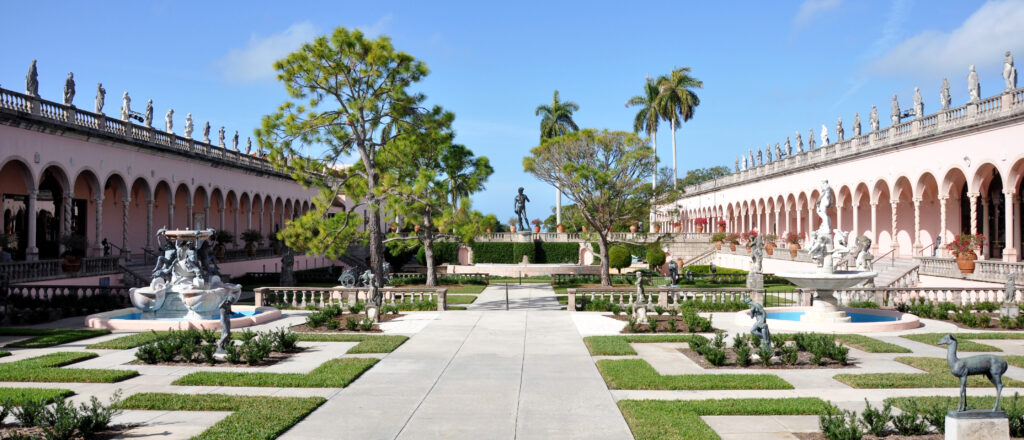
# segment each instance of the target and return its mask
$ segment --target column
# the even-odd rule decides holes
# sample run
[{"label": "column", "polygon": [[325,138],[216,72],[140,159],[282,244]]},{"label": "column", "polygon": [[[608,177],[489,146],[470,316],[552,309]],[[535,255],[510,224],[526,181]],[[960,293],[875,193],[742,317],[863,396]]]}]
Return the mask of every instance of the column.
[{"label": "column", "polygon": [[[62,228],[61,235],[67,235],[72,233],[72,229],[73,201],[73,192],[64,192],[63,197],[63,209]],[[61,244],[59,250],[60,254],[65,251],[63,244]]]},{"label": "column", "polygon": [[780,236],[781,236],[782,232],[779,225],[780,219],[780,214],[781,210],[777,207],[774,211],[775,219],[775,230],[773,231],[775,235]]},{"label": "column", "polygon": [[174,205],[173,200],[168,202],[168,217],[167,228],[170,229],[174,229]]},{"label": "column", "polygon": [[871,229],[872,249],[872,253],[877,254],[879,249],[878,240],[877,213],[878,202],[874,201],[870,202],[871,210]]},{"label": "column", "polygon": [[28,197],[27,210],[28,208],[27,231],[28,236],[27,245],[26,260],[30,261],[34,261],[38,260],[38,251],[36,238],[37,232],[37,207],[38,189],[30,189],[28,192]]},{"label": "column", "polygon": [[969,203],[970,207],[970,234],[978,234],[977,222],[978,224],[977,211],[977,203],[979,195],[978,193],[969,193],[968,196],[970,199]]},{"label": "column", "polygon": [[233,217],[232,215],[233,223],[232,221],[233,227],[232,232],[237,235],[238,233],[238,208],[236,204],[233,210]]},{"label": "column", "polygon": [[104,198],[101,196],[93,199],[95,203],[95,236],[93,246],[96,255],[102,255],[103,253],[101,242],[103,238],[102,235],[102,221],[103,217],[102,213],[103,209],[103,202]]},{"label": "column", "polygon": [[[246,212],[246,230],[248,230],[252,229],[252,216],[253,208],[251,203],[250,203]],[[238,231],[236,231],[236,234],[238,234]]]},{"label": "column", "polygon": [[982,258],[986,259],[990,256],[989,252],[991,239],[989,228],[989,198],[984,196],[981,198],[982,210],[982,214],[981,218],[982,230],[981,232],[985,238],[984,242],[985,244],[982,250]]},{"label": "column", "polygon": [[861,232],[859,224],[859,202],[855,202],[851,204],[852,210],[852,219],[853,225],[852,230],[850,236],[854,238],[848,241],[848,243],[856,243],[856,238],[860,236]]},{"label": "column", "polygon": [[263,205],[261,205],[259,212],[260,212],[259,217],[258,229],[262,234],[263,230],[263,224],[265,215],[265,209]]},{"label": "column", "polygon": [[920,205],[923,198],[917,197],[913,198],[914,210],[914,222],[913,251],[913,255],[921,255],[922,247],[920,233]]},{"label": "column", "polygon": [[1014,215],[1016,203],[1016,194],[1010,190],[1004,192],[1005,206],[1005,221],[1004,225],[1005,235],[1005,246],[1003,250],[1003,261],[1009,262],[1013,262],[1017,261],[1017,251],[1015,247],[1017,241],[1014,225]]},{"label": "column", "polygon": [[844,206],[838,203],[836,205],[836,229],[843,230],[842,216],[843,208]]},{"label": "column", "polygon": [[938,256],[944,256],[945,254],[941,248],[942,244],[948,243],[946,235],[947,223],[947,204],[948,196],[939,196],[940,214],[940,218],[939,235],[941,239],[940,249],[934,254]]},{"label": "column", "polygon": [[210,210],[210,206],[208,203],[203,206],[204,215],[203,220],[204,224],[202,225],[204,230],[205,229],[209,228],[211,223]]},{"label": "column", "polygon": [[219,227],[221,230],[225,229],[225,210],[223,206],[218,209],[220,222]]},{"label": "column", "polygon": [[894,258],[899,256],[899,245],[897,240],[898,216],[898,201],[890,201],[891,211],[891,226],[892,244],[891,249],[893,250]]},{"label": "column", "polygon": [[[1021,248],[1017,246],[1021,243],[1021,228],[1020,230],[1021,222],[1020,223],[1021,216],[1020,207],[1021,205],[1019,197],[1015,195],[1013,198],[1013,218],[1018,220],[1013,221],[1013,235],[1015,239],[1014,247],[1019,250]],[[1016,257],[1016,261],[1020,261],[1020,254],[1019,251]]]},{"label": "column", "polygon": [[153,228],[153,209],[154,203],[151,198],[146,200],[146,207],[147,211],[146,218],[146,225],[145,234],[146,240],[145,249],[149,251],[153,250],[152,246]]},{"label": "column", "polygon": [[186,224],[183,226],[187,229],[191,229],[193,226],[193,204],[190,199],[186,205]]},{"label": "column", "polygon": [[130,198],[125,196],[122,200],[122,234],[121,253],[128,253],[128,260],[130,260],[130,251],[128,247],[128,216],[130,204]]}]

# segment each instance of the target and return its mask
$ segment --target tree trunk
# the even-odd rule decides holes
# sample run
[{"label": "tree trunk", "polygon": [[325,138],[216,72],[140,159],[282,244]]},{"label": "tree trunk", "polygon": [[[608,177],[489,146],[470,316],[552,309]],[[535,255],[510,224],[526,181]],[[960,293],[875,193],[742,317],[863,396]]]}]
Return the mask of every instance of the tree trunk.
[{"label": "tree trunk", "polygon": [[429,231],[428,230],[427,237],[423,242],[427,271],[426,281],[425,285],[429,287],[437,287],[436,267],[434,257],[433,240]]},{"label": "tree trunk", "polygon": [[599,252],[601,260],[601,285],[610,287],[612,285],[610,279],[610,270],[608,254],[607,232],[601,232],[601,227],[596,227],[599,232]]},{"label": "tree trunk", "polygon": [[[381,229],[381,215],[377,209],[371,209],[377,202],[371,202],[369,231],[370,270],[374,275],[374,283],[378,288],[383,287],[383,272],[384,238]],[[382,291],[378,289],[374,298],[370,298],[370,302],[378,306],[381,306]]]}]

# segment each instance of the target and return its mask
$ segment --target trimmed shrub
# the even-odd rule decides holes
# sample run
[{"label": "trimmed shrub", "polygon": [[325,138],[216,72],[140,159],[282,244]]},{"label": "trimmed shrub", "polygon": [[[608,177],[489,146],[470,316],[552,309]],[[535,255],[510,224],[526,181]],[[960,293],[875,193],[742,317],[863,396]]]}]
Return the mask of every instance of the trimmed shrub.
[{"label": "trimmed shrub", "polygon": [[609,267],[611,268],[618,269],[620,273],[622,268],[628,267],[631,263],[631,257],[628,249],[620,245],[614,245],[609,250]]},{"label": "trimmed shrub", "polygon": [[579,263],[579,245],[576,243],[567,243],[539,242],[540,245],[536,252],[537,262],[540,263],[557,264],[562,263],[575,264]]},{"label": "trimmed shrub", "polygon": [[652,267],[657,267],[662,265],[666,262],[666,257],[665,253],[658,244],[653,244],[649,245],[646,251],[646,255],[648,264]]},{"label": "trimmed shrub", "polygon": [[[451,242],[434,242],[433,247],[434,261],[435,265],[448,264],[458,264],[457,260],[459,243]],[[419,246],[416,252],[416,258],[418,263],[422,265],[426,265],[425,251],[423,246]]]}]

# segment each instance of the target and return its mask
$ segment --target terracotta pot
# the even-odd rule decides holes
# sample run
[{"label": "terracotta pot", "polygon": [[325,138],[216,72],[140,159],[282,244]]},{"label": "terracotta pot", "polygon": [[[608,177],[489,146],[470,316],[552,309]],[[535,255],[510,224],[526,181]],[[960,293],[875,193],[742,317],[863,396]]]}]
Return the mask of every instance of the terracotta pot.
[{"label": "terracotta pot", "polygon": [[255,256],[255,246],[247,246],[246,249],[247,256],[251,257]]},{"label": "terracotta pot", "polygon": [[716,240],[715,245],[716,250],[721,250],[722,248],[722,243],[721,241],[717,241]]},{"label": "terracotta pot", "polygon": [[771,246],[766,246],[766,253],[769,255],[773,255],[775,246],[773,245]]},{"label": "terracotta pot", "polygon": [[564,233],[565,231],[565,229],[563,225],[559,224],[558,226],[557,224],[557,231],[560,233]]},{"label": "terracotta pot", "polygon": [[635,225],[631,225],[629,228],[630,232],[633,233],[637,232],[637,226]]},{"label": "terracotta pot", "polygon": [[540,233],[540,229],[541,229],[539,225],[535,225],[534,228],[534,233]]},{"label": "terracotta pot", "polygon": [[219,243],[214,246],[214,253],[217,259],[221,261],[225,260],[226,254],[226,247],[221,243]]},{"label": "terracotta pot", "polygon": [[420,230],[420,226],[418,225],[414,225],[414,232],[419,232]]},{"label": "terracotta pot", "polygon": [[673,229],[675,233],[680,233],[681,231],[681,226],[677,226],[679,225],[675,226],[674,225]]},{"label": "terracotta pot", "polygon": [[517,227],[514,225],[510,225],[510,231],[514,233],[517,231]]},{"label": "terracotta pot", "polygon": [[697,226],[696,224],[697,232],[699,233],[703,233],[704,229],[704,225],[700,224],[698,224]]},{"label": "terracotta pot", "polygon": [[960,253],[957,257],[956,261],[958,267],[963,274],[971,274],[975,271],[977,255],[972,251],[964,253]]},{"label": "terracotta pot", "polygon": [[736,251],[737,244],[735,243],[730,243],[729,248],[730,246],[730,251]]},{"label": "terracotta pot", "polygon": [[661,227],[660,225],[654,225],[654,232],[656,233],[660,233]]},{"label": "terracotta pot", "polygon": [[718,228],[718,232],[723,233],[725,232],[726,228],[724,225],[719,225]]},{"label": "terracotta pot", "polygon": [[486,227],[486,232],[488,233],[492,233],[492,228],[488,227],[487,229]]},{"label": "terracotta pot", "polygon": [[582,233],[583,232],[587,232],[587,227],[585,226],[581,226]]},{"label": "terracotta pot", "polygon": [[684,261],[682,258],[678,258],[677,261],[677,266],[678,268],[682,268],[684,263]]},{"label": "terracotta pot", "polygon": [[791,243],[789,246],[789,251],[790,255],[792,258],[796,258],[798,254],[798,250],[800,249],[800,245],[797,243]]},{"label": "terracotta pot", "polygon": [[71,255],[64,255],[61,259],[62,270],[66,273],[76,273],[80,270],[82,261],[81,258]]}]

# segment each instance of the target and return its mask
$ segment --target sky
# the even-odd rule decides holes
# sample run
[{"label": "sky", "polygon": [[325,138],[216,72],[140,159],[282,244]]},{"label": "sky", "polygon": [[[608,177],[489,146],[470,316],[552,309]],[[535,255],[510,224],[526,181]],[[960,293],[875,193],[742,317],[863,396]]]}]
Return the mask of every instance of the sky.
[{"label": "sky", "polygon": [[[954,107],[966,102],[968,65],[976,64],[983,98],[1002,91],[1001,68],[1005,49],[1024,56],[1024,1],[870,1],[822,0],[755,2],[553,2],[339,2],[143,1],[65,2],[39,0],[4,3],[5,20],[0,32],[0,87],[21,91],[30,60],[37,59],[42,98],[59,101],[67,72],[75,72],[78,106],[91,109],[97,81],[107,89],[106,114],[117,116],[122,92],[128,90],[138,111],[152,98],[159,123],[168,108],[174,108],[179,135],[186,113],[192,113],[198,133],[207,119],[215,129],[226,125],[229,139],[236,129],[244,139],[287,98],[271,63],[318,36],[341,26],[391,38],[395,47],[426,63],[432,73],[413,88],[427,96],[428,105],[440,105],[455,113],[456,141],[489,158],[495,170],[484,191],[473,196],[473,207],[503,220],[513,215],[512,198],[520,185],[530,197],[529,216],[547,218],[555,203],[555,190],[522,171],[522,159],[539,141],[538,105],[550,103],[553,90],[581,107],[574,117],[580,127],[631,131],[636,109],[623,106],[628,98],[641,93],[645,79],[686,65],[704,84],[694,118],[676,131],[679,174],[689,169],[725,165],[731,168],[737,156],[796,135],[826,125],[834,139],[835,118],[842,117],[847,134],[857,111],[867,132],[870,107],[876,105],[886,127],[893,93],[898,94],[902,109],[911,108],[914,86],[920,87],[927,114],[936,110],[942,78],[949,77]],[[659,166],[671,166],[671,130],[665,122],[658,132]]]}]

